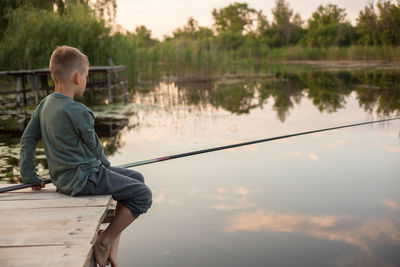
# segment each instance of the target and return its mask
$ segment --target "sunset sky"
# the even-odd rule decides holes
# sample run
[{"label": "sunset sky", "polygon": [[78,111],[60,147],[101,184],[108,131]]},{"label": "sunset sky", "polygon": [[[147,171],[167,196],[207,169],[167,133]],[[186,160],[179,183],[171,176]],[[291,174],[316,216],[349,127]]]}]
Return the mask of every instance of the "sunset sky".
[{"label": "sunset sky", "polygon": [[[201,26],[211,26],[213,22],[211,12],[213,8],[221,8],[227,6],[235,1],[223,0],[142,0],[117,0],[118,8],[116,21],[127,30],[132,31],[139,25],[144,25],[151,29],[154,37],[161,39],[165,34],[171,34],[175,28],[183,26],[186,22],[188,17],[193,17],[198,21]],[[342,8],[346,9],[350,21],[354,24],[360,10],[367,6],[368,0],[336,0],[332,1],[326,0],[288,0],[292,9],[300,14],[303,20],[307,20],[320,4],[325,5],[331,3],[335,4]],[[238,2],[247,2],[251,8],[261,9],[270,22],[272,17],[271,10],[275,5],[275,0],[250,0],[246,1],[236,1]]]}]

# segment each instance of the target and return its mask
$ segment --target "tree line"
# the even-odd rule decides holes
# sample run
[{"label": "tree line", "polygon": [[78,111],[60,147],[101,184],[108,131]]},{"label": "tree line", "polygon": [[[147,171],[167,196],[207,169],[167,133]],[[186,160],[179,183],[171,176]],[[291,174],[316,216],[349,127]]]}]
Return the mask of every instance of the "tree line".
[{"label": "tree line", "polygon": [[115,63],[128,65],[131,76],[134,80],[149,79],[165,74],[175,74],[187,77],[207,77],[216,72],[237,72],[237,67],[241,66],[252,73],[261,71],[266,63],[271,60],[314,59],[400,59],[400,3],[387,0],[379,0],[376,5],[371,2],[360,11],[355,24],[351,24],[344,9],[332,4],[320,5],[307,20],[303,20],[298,13],[294,12],[286,0],[276,0],[270,21],[261,10],[256,10],[245,3],[236,2],[222,8],[212,10],[213,27],[200,26],[194,18],[189,18],[186,24],[174,30],[172,34],[161,41],[152,37],[151,30],[144,26],[139,26],[133,31],[120,30],[115,24],[115,19],[117,4],[116,0],[0,0],[0,70],[13,69],[46,67],[52,50],[58,45],[71,45],[79,48],[88,55],[92,65],[105,65],[110,57]]},{"label": "tree line", "polygon": [[301,16],[293,11],[286,0],[276,0],[275,6],[272,10],[273,20],[269,21],[263,13],[252,8],[246,3],[234,3],[218,10],[214,8],[212,15],[214,22],[214,28],[210,29],[198,26],[194,19],[190,18],[184,27],[174,31],[172,38],[200,38],[205,36],[215,36],[220,46],[225,48],[236,49],[248,41],[253,40],[273,48],[291,45],[298,45],[318,47],[362,45],[387,45],[396,46],[400,45],[400,0],[396,3],[389,0],[379,0],[376,6],[371,2],[361,10],[354,26],[349,21],[345,10],[334,4],[321,5],[315,10],[307,21],[302,20]]}]

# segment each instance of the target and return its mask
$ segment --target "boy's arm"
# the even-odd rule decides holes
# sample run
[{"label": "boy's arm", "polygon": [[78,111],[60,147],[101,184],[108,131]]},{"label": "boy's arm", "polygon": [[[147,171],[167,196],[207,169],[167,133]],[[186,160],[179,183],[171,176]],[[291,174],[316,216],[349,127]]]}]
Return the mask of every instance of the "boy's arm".
[{"label": "boy's arm", "polygon": [[89,110],[83,110],[80,115],[80,120],[76,122],[77,124],[76,126],[78,130],[83,141],[87,146],[102,163],[106,166],[110,166],[110,162],[107,159],[104,153],[102,146],[98,137],[94,129],[94,114]]},{"label": "boy's arm", "polygon": [[20,169],[21,175],[22,180],[26,183],[34,185],[42,184],[42,179],[37,176],[36,171],[36,160],[35,151],[38,143],[41,139],[41,134],[39,116],[39,105],[34,112],[30,121],[25,129],[20,141],[21,148],[20,151],[20,157],[21,165]]}]

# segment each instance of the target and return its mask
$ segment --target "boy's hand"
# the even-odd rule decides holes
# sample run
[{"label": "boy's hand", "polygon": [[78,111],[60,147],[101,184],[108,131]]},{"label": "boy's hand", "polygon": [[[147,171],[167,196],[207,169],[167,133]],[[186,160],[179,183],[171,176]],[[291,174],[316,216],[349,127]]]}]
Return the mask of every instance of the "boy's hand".
[{"label": "boy's hand", "polygon": [[31,186],[31,189],[35,191],[38,190],[42,190],[40,189],[45,187],[45,183],[43,182],[41,182],[41,183],[37,185]]}]

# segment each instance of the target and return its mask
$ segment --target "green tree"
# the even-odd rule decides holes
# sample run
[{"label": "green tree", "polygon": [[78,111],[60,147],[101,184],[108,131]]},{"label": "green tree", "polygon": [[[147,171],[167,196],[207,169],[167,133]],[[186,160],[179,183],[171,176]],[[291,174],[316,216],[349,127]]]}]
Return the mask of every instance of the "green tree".
[{"label": "green tree", "polygon": [[146,47],[151,46],[157,42],[156,40],[151,37],[152,33],[150,29],[143,25],[142,25],[135,28],[135,33],[134,31],[133,38],[134,38],[136,47]]},{"label": "green tree", "polygon": [[19,7],[24,6],[39,8],[48,10],[52,10],[53,9],[53,5],[58,1],[54,0],[25,0],[27,1],[21,0],[0,0],[0,40],[3,38],[4,32],[7,29],[10,17],[10,12],[11,12]]},{"label": "green tree", "polygon": [[350,45],[354,38],[354,30],[351,24],[347,21],[346,17],[346,13],[344,9],[340,8],[337,5],[329,4],[325,6],[321,5],[317,8],[317,11],[313,12],[312,17],[308,21],[308,31],[306,35],[302,38],[301,43],[313,46],[320,47],[325,47],[334,45],[343,46]]},{"label": "green tree", "polygon": [[105,18],[106,17],[109,22],[114,22],[116,14],[117,6],[116,0],[97,0],[93,2],[89,0],[0,0],[0,41],[4,34],[4,31],[8,28],[9,21],[13,11],[21,7],[43,9],[41,10],[53,11],[59,14],[63,14],[68,6],[68,5],[81,4],[86,6],[93,5],[93,10],[95,11],[99,18]]},{"label": "green tree", "polygon": [[400,9],[399,4],[400,6],[400,0],[397,6],[390,1],[379,1],[377,5],[379,10],[379,38],[381,43],[387,45],[396,45],[394,46],[400,45]]},{"label": "green tree", "polygon": [[219,10],[215,9],[211,12],[214,20],[214,25],[218,33],[217,38],[217,42],[219,47],[224,49],[231,50],[235,50],[242,45],[245,41],[244,34],[250,32],[253,25],[253,21],[256,14],[255,10],[249,7],[247,3],[239,3],[235,2],[235,3],[223,8]]},{"label": "green tree", "polygon": [[262,10],[259,10],[257,13],[257,24],[255,32],[257,36],[261,36],[265,31],[267,31],[270,26],[267,18],[262,12]]},{"label": "green tree", "polygon": [[192,17],[189,17],[187,23],[182,28],[178,28],[173,31],[173,38],[193,40],[205,39],[206,38],[213,37],[213,33],[211,29],[204,27],[199,26],[197,21]]},{"label": "green tree", "polygon": [[[117,7],[117,0],[96,0],[94,3],[94,9],[98,15],[99,17],[104,18],[108,21],[110,22],[114,22],[116,17]],[[61,1],[63,0],[58,0]]]},{"label": "green tree", "polygon": [[56,46],[64,44],[74,46],[82,50],[89,58],[92,65],[101,64],[108,64],[107,60],[110,56],[112,52],[110,46],[110,28],[105,27],[104,20],[99,19],[88,5],[79,4],[69,4],[65,9],[63,14],[56,13],[52,10],[43,9],[26,6],[22,6],[9,13],[9,23],[4,35],[3,39],[0,43],[0,66],[4,69],[33,68],[44,67],[48,66],[49,57]]},{"label": "green tree", "polygon": [[268,27],[268,24],[264,22],[262,16],[258,15],[259,22],[262,26],[260,34],[261,38],[266,39],[269,44],[273,47],[279,47],[291,44],[296,44],[304,34],[304,31],[301,26],[303,23],[299,14],[293,14],[293,10],[290,8],[288,3],[284,0],[277,0],[276,5],[272,11],[273,15],[273,20],[270,27]]},{"label": "green tree", "polygon": [[371,2],[363,9],[365,10],[360,11],[359,15],[357,19],[356,31],[358,35],[358,43],[366,45],[376,45],[380,42],[378,34],[379,32],[378,16],[377,15],[374,8],[374,4]]},{"label": "green tree", "polygon": [[215,9],[211,12],[214,20],[214,24],[216,29],[219,33],[221,32],[230,31],[230,32],[243,34],[245,31],[249,31],[252,25],[254,14],[255,16],[255,10],[249,7],[247,3],[239,3],[235,2],[234,4],[231,4],[227,7],[223,8],[219,10]]}]

